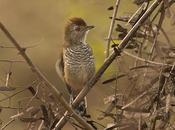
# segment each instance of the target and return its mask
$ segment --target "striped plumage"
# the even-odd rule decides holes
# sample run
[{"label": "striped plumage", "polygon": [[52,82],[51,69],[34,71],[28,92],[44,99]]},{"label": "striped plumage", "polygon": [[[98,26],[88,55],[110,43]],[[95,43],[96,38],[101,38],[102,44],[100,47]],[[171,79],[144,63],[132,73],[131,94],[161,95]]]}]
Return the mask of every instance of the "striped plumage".
[{"label": "striped plumage", "polygon": [[81,43],[81,44],[74,46],[72,46],[63,50],[63,54],[64,68],[64,77],[67,84],[74,90],[75,94],[81,90],[89,79],[92,77],[95,71],[94,57],[93,56],[92,49],[87,44]]},{"label": "striped plumage", "polygon": [[[65,82],[68,89],[70,93],[71,101],[76,97],[78,93],[82,90],[85,85],[95,73],[95,66],[93,54],[91,47],[85,42],[86,38],[87,32],[95,26],[87,26],[86,22],[83,19],[79,18],[71,18],[66,25],[65,30],[65,35],[64,40],[63,50],[56,64],[56,68],[57,72],[61,79]],[[85,103],[84,101],[80,103],[78,108],[77,109],[81,115],[85,114],[86,112]]]}]

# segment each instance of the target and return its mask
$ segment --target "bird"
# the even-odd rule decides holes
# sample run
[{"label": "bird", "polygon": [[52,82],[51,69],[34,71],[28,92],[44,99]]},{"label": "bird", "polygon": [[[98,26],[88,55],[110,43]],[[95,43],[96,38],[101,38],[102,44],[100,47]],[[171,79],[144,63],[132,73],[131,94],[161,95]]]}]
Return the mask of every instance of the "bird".
[{"label": "bird", "polygon": [[[85,87],[86,83],[90,80],[95,73],[95,61],[92,48],[90,46],[86,41],[86,37],[89,31],[95,27],[93,25],[89,26],[85,21],[85,20],[79,17],[72,17],[74,18],[70,18],[66,24],[64,33],[64,37],[63,48],[59,57],[56,63],[56,71],[59,76],[65,83],[67,88],[70,95],[70,104],[71,104],[81,90]],[[76,110],[80,115],[84,115],[86,114],[87,104],[86,97],[79,105]]]}]

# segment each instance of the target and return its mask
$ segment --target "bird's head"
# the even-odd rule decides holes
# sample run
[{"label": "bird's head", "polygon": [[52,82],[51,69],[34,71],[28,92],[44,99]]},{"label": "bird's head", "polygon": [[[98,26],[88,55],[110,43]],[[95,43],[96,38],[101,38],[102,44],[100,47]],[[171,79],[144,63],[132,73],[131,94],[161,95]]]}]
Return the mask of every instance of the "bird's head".
[{"label": "bird's head", "polygon": [[89,30],[95,27],[93,26],[88,26],[85,21],[81,18],[73,17],[74,18],[70,18],[65,28],[65,40],[67,43],[68,44],[73,45],[82,44],[80,43],[85,42],[86,38],[86,35]]}]

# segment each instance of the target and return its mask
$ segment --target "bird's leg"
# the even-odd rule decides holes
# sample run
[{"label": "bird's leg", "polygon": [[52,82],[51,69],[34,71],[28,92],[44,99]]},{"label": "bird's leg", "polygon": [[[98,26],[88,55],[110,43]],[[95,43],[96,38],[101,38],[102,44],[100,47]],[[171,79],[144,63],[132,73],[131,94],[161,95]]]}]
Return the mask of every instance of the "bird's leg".
[{"label": "bird's leg", "polygon": [[[87,101],[86,96],[80,103],[75,110],[76,112],[77,113],[82,116],[86,116],[87,112],[86,110],[87,108]],[[76,97],[76,95],[77,95],[75,91],[72,90],[70,94],[70,105],[71,105]]]},{"label": "bird's leg", "polygon": [[74,95],[73,90],[70,94],[70,104],[71,106],[75,98]]},{"label": "bird's leg", "polygon": [[87,108],[87,97],[85,95],[84,99],[85,105],[86,110]]},{"label": "bird's leg", "polygon": [[69,94],[69,104],[71,105],[72,104],[74,99],[75,99],[75,98],[74,94],[75,96],[74,92],[68,84],[66,84],[67,89]]},{"label": "bird's leg", "polygon": [[77,109],[80,115],[82,116],[86,116],[87,112],[87,99],[85,97],[84,100],[80,102],[80,103]]}]

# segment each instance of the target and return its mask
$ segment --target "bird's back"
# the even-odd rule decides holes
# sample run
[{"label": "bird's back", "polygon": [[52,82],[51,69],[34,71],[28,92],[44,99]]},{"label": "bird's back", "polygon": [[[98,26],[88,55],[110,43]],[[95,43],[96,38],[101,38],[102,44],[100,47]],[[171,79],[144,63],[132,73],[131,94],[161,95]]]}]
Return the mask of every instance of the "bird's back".
[{"label": "bird's back", "polygon": [[70,86],[71,86],[74,91],[80,91],[91,77],[94,75],[95,71],[95,66],[93,54],[92,49],[88,46],[90,45],[84,44],[82,42],[82,44],[65,48],[63,51],[64,69],[64,76],[66,83]]}]

